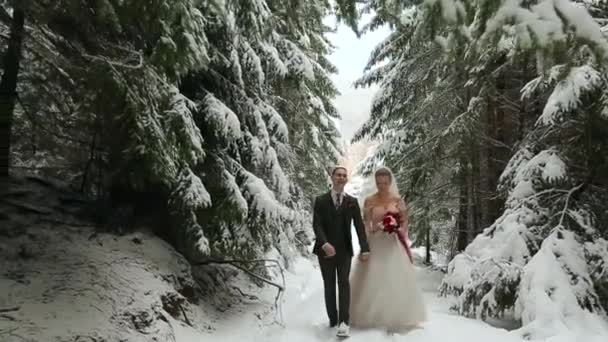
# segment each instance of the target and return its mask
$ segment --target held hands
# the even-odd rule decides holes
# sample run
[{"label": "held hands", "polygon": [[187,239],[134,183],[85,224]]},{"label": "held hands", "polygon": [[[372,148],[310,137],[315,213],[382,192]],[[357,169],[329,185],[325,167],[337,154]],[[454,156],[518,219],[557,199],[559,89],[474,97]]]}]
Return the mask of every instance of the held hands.
[{"label": "held hands", "polygon": [[372,232],[374,233],[380,231],[381,231],[385,228],[384,227],[382,222],[380,222],[376,223],[376,224],[372,226]]},{"label": "held hands", "polygon": [[[325,257],[328,258],[335,256],[336,252],[334,247],[330,244],[328,242],[321,246],[326,255]],[[369,258],[369,252],[364,252],[359,255],[360,260],[363,261],[367,261]]]}]

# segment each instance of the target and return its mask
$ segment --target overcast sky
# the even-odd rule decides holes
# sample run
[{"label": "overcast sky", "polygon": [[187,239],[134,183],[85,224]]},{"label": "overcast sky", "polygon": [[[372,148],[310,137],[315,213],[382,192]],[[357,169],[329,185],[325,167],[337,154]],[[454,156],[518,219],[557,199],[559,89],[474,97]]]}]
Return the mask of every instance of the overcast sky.
[{"label": "overcast sky", "polygon": [[[384,27],[368,33],[358,39],[351,29],[341,24],[338,28],[337,33],[328,36],[337,49],[329,57],[330,61],[337,66],[339,73],[332,76],[341,94],[333,101],[343,119],[339,123],[344,138],[348,143],[355,132],[369,116],[371,101],[378,87],[356,89],[352,86],[353,82],[361,76],[370,54],[374,47],[389,34],[388,28]],[[333,27],[336,19],[328,18],[325,22]]]}]

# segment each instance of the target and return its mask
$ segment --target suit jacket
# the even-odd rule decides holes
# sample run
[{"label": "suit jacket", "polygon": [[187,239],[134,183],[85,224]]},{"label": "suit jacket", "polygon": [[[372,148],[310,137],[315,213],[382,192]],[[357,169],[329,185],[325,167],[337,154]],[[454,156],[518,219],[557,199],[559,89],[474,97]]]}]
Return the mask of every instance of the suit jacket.
[{"label": "suit jacket", "polygon": [[[334,245],[328,238],[336,234],[331,234],[331,229],[337,229],[335,222],[335,216],[337,213],[330,191],[315,198],[313,216],[313,229],[316,237],[313,252],[320,256],[326,256],[321,246],[327,242]],[[353,251],[351,229],[351,223],[354,223],[355,229],[357,234],[361,252],[369,252],[369,248],[366,235],[364,224],[362,219],[361,212],[357,199],[347,194],[343,194],[345,195],[341,205],[342,212],[344,216],[346,231],[346,244],[350,256],[354,255]]]}]

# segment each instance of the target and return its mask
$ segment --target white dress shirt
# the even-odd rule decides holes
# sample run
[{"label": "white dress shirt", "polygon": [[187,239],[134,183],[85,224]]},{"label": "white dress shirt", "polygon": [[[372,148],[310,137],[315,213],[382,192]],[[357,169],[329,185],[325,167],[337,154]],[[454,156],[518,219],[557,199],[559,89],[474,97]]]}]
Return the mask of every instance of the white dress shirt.
[{"label": "white dress shirt", "polygon": [[[332,189],[331,192],[332,199],[335,206],[338,207],[340,206],[344,199],[344,193],[342,192],[339,193]],[[337,197],[340,196],[339,198]]]}]

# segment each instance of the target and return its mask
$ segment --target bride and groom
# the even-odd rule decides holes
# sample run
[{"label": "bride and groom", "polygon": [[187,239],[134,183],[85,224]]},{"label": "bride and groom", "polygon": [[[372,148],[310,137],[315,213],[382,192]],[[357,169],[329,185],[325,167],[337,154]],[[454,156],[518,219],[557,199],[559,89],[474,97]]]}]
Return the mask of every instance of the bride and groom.
[{"label": "bride and groom", "polygon": [[[406,239],[399,240],[399,234],[389,234],[383,231],[383,219],[387,212],[400,214],[400,235],[407,237],[408,226],[406,204],[399,196],[392,172],[386,168],[379,168],[374,175],[376,192],[364,199],[363,216],[357,199],[345,193],[344,188],[348,180],[347,170],[343,167],[336,167],[331,173],[332,188],[329,192],[317,197],[314,202],[313,227],[316,239],[313,251],[317,256],[323,280],[325,304],[331,328],[337,327],[337,335],[341,337],[349,337],[349,325],[358,328],[378,328],[393,332],[407,331],[426,320],[426,310],[421,293],[415,279],[415,271]],[[354,225],[360,247],[360,255],[353,263],[352,259],[354,254],[351,233],[351,221]],[[338,289],[338,308],[336,308],[336,281]]]}]

